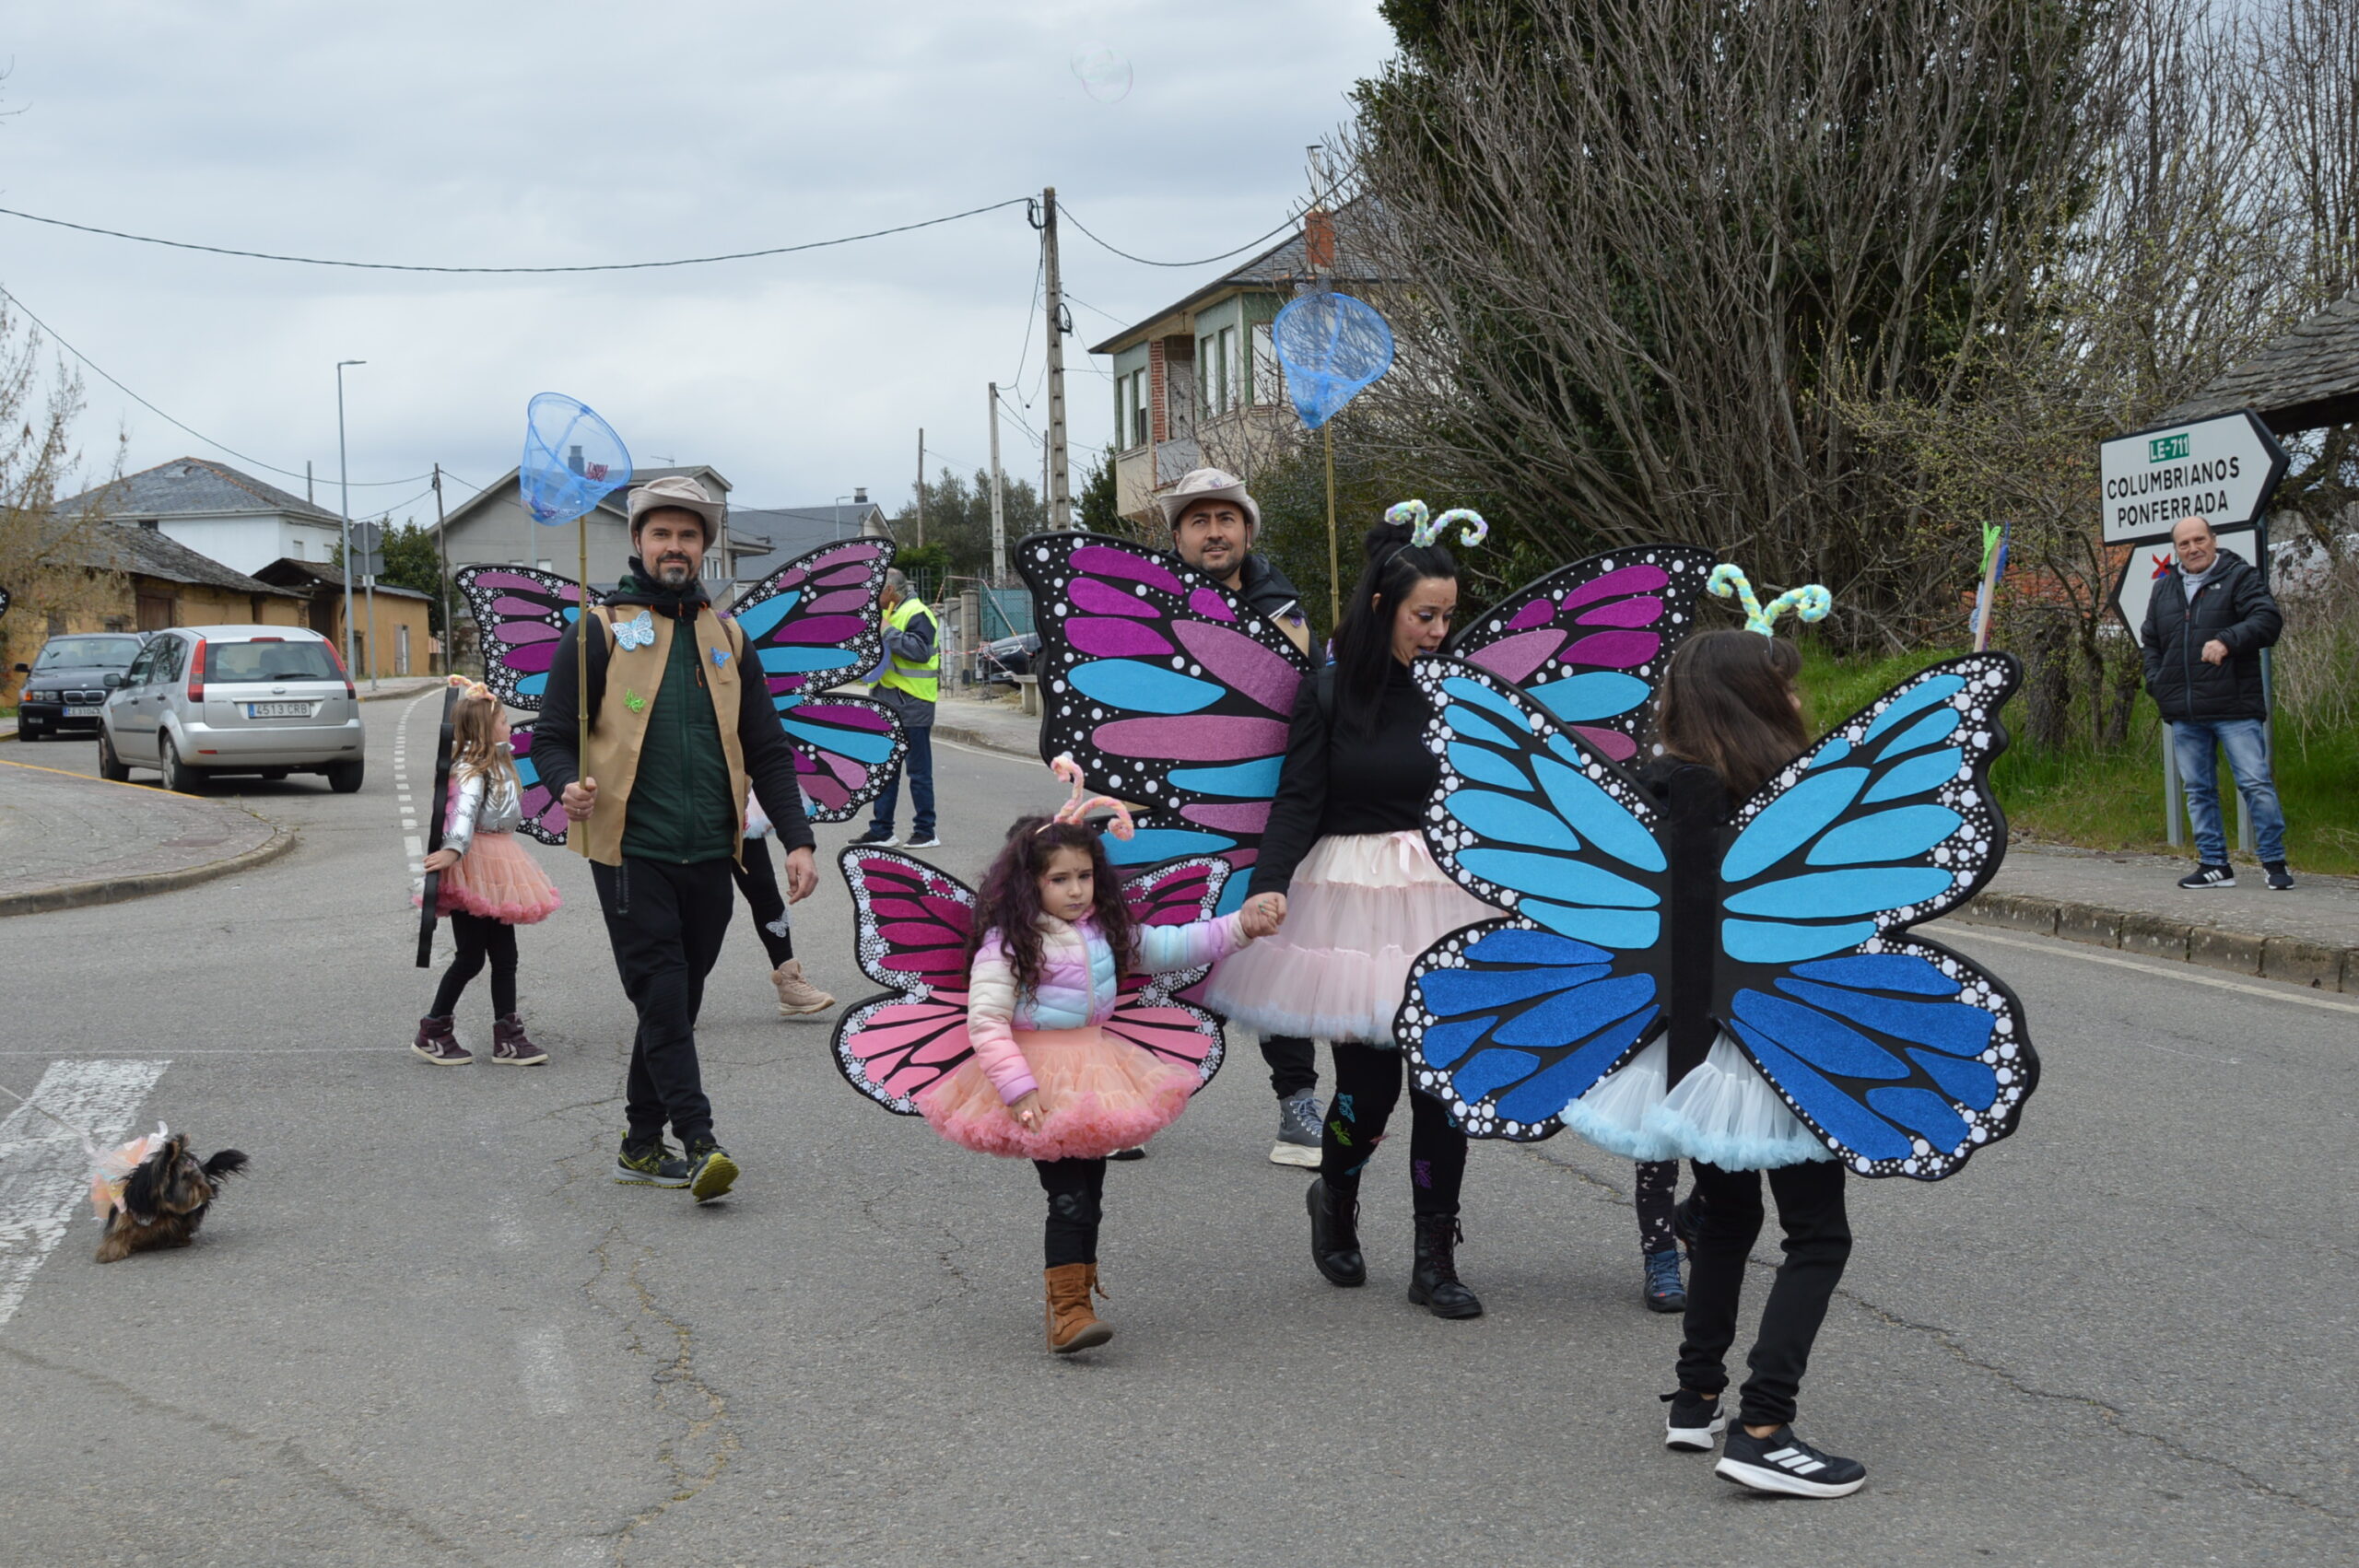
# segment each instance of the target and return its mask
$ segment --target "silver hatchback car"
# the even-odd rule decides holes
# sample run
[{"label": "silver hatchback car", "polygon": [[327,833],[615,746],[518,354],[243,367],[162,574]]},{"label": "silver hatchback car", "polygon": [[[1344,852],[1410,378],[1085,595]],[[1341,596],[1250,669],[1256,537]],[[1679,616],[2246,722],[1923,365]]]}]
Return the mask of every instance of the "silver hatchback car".
[{"label": "silver hatchback car", "polygon": [[306,628],[253,625],[171,628],[155,635],[133,662],[102,709],[98,747],[100,776],[123,781],[134,766],[157,769],[166,789],[196,793],[211,773],[247,773],[277,779],[298,771],[324,773],[334,791],[346,793],[360,790],[364,774],[363,729],[354,687],[328,639]]}]

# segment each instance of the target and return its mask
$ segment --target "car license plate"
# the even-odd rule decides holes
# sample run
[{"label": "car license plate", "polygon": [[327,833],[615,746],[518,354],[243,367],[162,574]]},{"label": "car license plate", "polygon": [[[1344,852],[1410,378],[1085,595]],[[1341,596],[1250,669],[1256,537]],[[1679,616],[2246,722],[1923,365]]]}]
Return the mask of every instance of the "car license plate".
[{"label": "car license plate", "polygon": [[311,710],[311,705],[306,702],[262,702],[248,705],[251,718],[307,717]]},{"label": "car license plate", "polygon": [[79,718],[98,718],[101,711],[99,707],[66,707],[64,711],[64,717]]}]

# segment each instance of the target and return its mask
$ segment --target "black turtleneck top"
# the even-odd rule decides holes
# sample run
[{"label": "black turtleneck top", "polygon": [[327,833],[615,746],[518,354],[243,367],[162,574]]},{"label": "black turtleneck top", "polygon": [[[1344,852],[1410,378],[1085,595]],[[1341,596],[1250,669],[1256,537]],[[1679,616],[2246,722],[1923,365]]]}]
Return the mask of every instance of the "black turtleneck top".
[{"label": "black turtleneck top", "polygon": [[1426,747],[1425,732],[1432,709],[1405,665],[1395,662],[1389,669],[1375,725],[1361,734],[1337,723],[1332,665],[1304,680],[1296,702],[1278,789],[1250,885],[1250,894],[1285,893],[1297,866],[1321,837],[1418,830],[1439,777],[1439,762]]}]

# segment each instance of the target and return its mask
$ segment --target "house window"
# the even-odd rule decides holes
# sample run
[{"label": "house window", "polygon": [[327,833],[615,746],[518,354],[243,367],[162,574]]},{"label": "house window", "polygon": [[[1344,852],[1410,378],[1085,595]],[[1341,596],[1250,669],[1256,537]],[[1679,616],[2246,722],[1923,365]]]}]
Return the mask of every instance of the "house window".
[{"label": "house window", "polygon": [[1199,365],[1202,375],[1203,412],[1210,417],[1226,413],[1232,406],[1231,352],[1234,341],[1234,329],[1222,329],[1217,333],[1199,340]]},{"label": "house window", "polygon": [[1148,387],[1148,371],[1143,368],[1132,372],[1132,420],[1129,443],[1135,448],[1149,444],[1151,414]]},{"label": "house window", "polygon": [[1245,369],[1238,350],[1238,333],[1234,327],[1222,328],[1219,336],[1219,353],[1222,379],[1222,413],[1230,412],[1243,405],[1245,399],[1244,391]]},{"label": "house window", "polygon": [[1276,405],[1284,401],[1283,373],[1274,349],[1273,322],[1257,322],[1251,328],[1252,357],[1248,398],[1249,403],[1262,405]]}]

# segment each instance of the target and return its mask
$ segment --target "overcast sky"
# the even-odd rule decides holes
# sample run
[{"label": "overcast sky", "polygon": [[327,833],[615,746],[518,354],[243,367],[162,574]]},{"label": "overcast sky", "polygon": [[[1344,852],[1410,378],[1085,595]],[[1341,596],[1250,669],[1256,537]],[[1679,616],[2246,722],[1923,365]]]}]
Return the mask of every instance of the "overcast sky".
[{"label": "overcast sky", "polygon": [[[0,207],[195,243],[358,260],[504,266],[650,260],[797,243],[933,217],[1056,185],[1073,217],[1136,255],[1178,260],[1222,252],[1283,222],[1307,189],[1303,150],[1346,117],[1348,90],[1391,53],[1374,0],[1165,0],[600,3],[531,6],[420,0],[396,6],[83,0],[14,7],[0,41]],[[909,494],[921,425],[940,462],[969,473],[987,460],[987,381],[1018,384],[1043,423],[1036,237],[1018,206],[933,229],[794,256],[586,277],[451,277],[294,266],[135,244],[0,217],[0,283],[72,345],[170,415],[262,462],[319,472],[321,502],[336,503],[335,360],[367,360],[346,375],[354,511],[432,516],[405,480],[440,462],[466,482],[488,484],[516,462],[528,395],[553,388],[585,399],[615,423],[641,463],[711,462],[746,506],[824,504],[861,485],[890,507]],[[1075,333],[1066,341],[1075,482],[1111,427],[1110,392],[1083,348],[1220,273],[1134,265],[1067,227],[1061,247]],[[103,464],[120,426],[131,470],[189,453],[237,463],[89,375],[84,450]],[[1129,64],[1132,85],[1084,84],[1073,61],[1098,46]],[[1012,422],[1003,429],[1006,467],[1038,473],[1037,450]]]}]

